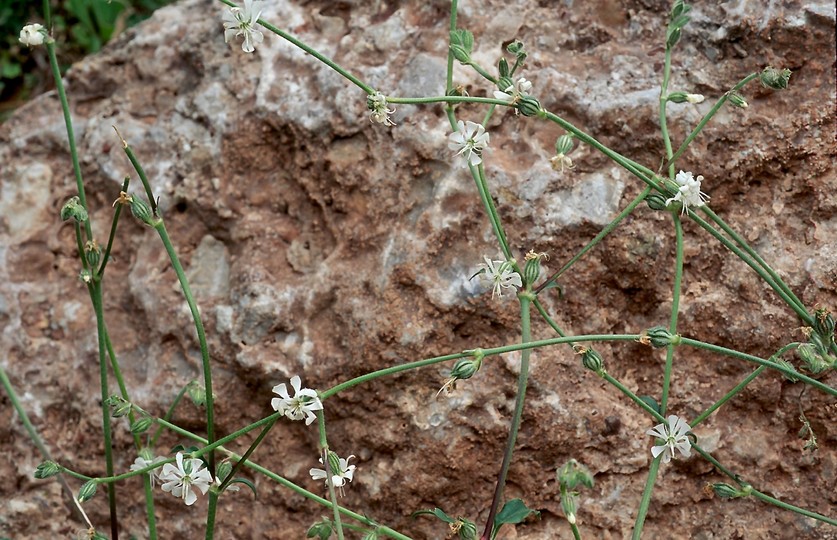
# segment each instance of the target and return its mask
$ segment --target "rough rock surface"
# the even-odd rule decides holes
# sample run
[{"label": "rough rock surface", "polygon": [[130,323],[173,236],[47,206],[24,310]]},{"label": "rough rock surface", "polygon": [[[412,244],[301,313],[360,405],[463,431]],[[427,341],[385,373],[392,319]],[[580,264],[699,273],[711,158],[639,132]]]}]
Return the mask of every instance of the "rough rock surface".
[{"label": "rough rock surface", "polygon": [[[473,183],[447,149],[448,124],[439,106],[398,106],[393,129],[368,122],[364,93],[286,42],[269,34],[253,56],[222,40],[220,3],[188,0],[162,10],[68,72],[67,83],[95,230],[104,243],[122,178],[133,173],[110,126],[117,125],[143,163],[160,200],[170,233],[192,280],[211,340],[219,433],[228,433],[270,413],[271,387],[299,373],[307,386],[323,389],[378,368],[450,352],[511,343],[520,338],[514,298],[494,299],[468,278],[483,254],[497,253]],[[809,306],[837,307],[834,5],[825,1],[740,2],[698,3],[675,55],[672,88],[707,95],[701,105],[673,105],[669,128],[678,142],[722,93],[748,73],[770,64],[794,70],[790,88],[782,93],[748,86],[749,110],[725,108],[680,161],[680,167],[703,175],[713,209],[746,237]],[[104,474],[93,311],[78,275],[72,228],[58,219],[58,210],[75,189],[57,96],[45,95],[21,109],[0,131],[0,348],[3,364],[56,459],[88,475]],[[358,471],[342,503],[417,538],[443,538],[442,525],[409,513],[434,506],[484,523],[512,409],[519,355],[492,358],[448,399],[433,399],[450,365],[402,374],[353,388],[326,402],[330,441],[339,454],[356,454]],[[476,34],[476,60],[495,66],[504,43],[520,38],[531,53],[524,72],[544,106],[636,161],[657,169],[662,151],[656,113],[668,1],[654,0],[461,3],[459,23]],[[649,418],[592,373],[565,347],[535,352],[527,406],[506,493],[542,510],[541,520],[502,531],[502,539],[570,538],[560,507],[554,470],[573,456],[596,473],[595,489],[582,491],[580,521],[585,538],[623,538],[630,532],[649,464]],[[638,182],[595,151],[583,146],[572,155],[578,168],[562,177],[548,167],[559,128],[505,111],[492,117],[487,172],[514,251],[546,251],[555,269],[574,254],[642,189]],[[695,431],[707,450],[758,489],[811,510],[833,515],[837,497],[837,405],[833,399],[767,372]],[[133,400],[160,416],[184,383],[201,376],[194,328],[159,240],[152,231],[124,218],[105,283],[108,324]],[[443,92],[448,2],[282,2],[272,3],[263,14],[388,94],[411,96]],[[550,294],[544,303],[569,333],[633,333],[669,321],[674,243],[671,221],[643,206],[562,280],[563,298]],[[686,223],[686,265],[680,329],[683,334],[764,357],[798,337],[799,320],[750,270],[692,223]],[[645,529],[645,538],[836,538],[837,530],[750,499],[723,502],[705,491],[705,484],[723,480],[705,461],[695,458],[663,466]],[[5,395],[0,400],[1,535],[18,539],[65,538],[80,527],[57,483],[31,477],[40,460]],[[325,510],[255,474],[259,499],[246,492],[221,498],[219,538],[297,539]],[[754,369],[726,357],[680,348],[669,407],[691,419]],[[317,430],[281,421],[255,455],[256,461],[318,493],[323,488],[306,473],[316,462]],[[599,346],[609,372],[639,394],[659,395],[664,355],[635,343]],[[204,499],[194,509],[158,492],[160,538],[201,537]],[[119,484],[123,535],[145,536],[139,482]],[[117,425],[117,469],[126,471],[135,456],[124,422]],[[819,439],[818,453],[801,452],[799,411],[809,419]],[[200,432],[202,411],[185,402],[175,411],[174,422]],[[459,65],[455,77],[474,96],[494,90]],[[85,506],[92,520],[106,530],[106,498],[101,493]],[[460,118],[480,120],[484,109],[462,106]],[[170,434],[160,441],[159,452],[186,441]],[[550,328],[537,321],[535,338],[553,337]]]}]

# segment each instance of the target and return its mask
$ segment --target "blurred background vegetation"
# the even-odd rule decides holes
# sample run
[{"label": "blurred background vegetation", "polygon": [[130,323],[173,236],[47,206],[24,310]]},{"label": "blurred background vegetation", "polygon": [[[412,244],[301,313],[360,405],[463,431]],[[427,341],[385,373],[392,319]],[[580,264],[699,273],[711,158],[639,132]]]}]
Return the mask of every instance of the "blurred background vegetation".
[{"label": "blurred background vegetation", "polygon": [[[51,0],[50,4],[52,13],[52,34],[58,43],[57,52],[62,73],[74,62],[100,49],[110,40],[126,29],[149,17],[156,10],[174,0]],[[27,100],[54,87],[50,73],[48,57],[44,47],[28,48],[18,41],[20,31],[23,26],[30,23],[44,23],[43,2],[35,0],[0,0],[0,89],[0,122],[8,118],[15,109]]]}]

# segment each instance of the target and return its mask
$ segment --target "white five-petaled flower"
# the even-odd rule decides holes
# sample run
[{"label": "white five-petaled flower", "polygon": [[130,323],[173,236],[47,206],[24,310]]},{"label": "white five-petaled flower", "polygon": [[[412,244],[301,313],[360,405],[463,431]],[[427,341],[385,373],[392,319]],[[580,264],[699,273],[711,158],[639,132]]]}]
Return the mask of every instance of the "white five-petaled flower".
[{"label": "white five-petaled flower", "polygon": [[681,215],[687,212],[689,207],[702,207],[711,198],[700,190],[703,176],[699,175],[696,180],[691,172],[685,172],[681,170],[675,177],[675,181],[678,185],[679,189],[675,196],[666,200],[665,204],[668,206],[675,201],[682,203]]},{"label": "white five-petaled flower", "polygon": [[192,505],[197,499],[194,488],[198,489],[205,495],[213,481],[211,474],[204,466],[201,460],[192,458],[185,460],[181,452],[176,453],[176,465],[169,463],[164,464],[162,470],[158,476],[161,482],[164,482],[162,486],[163,491],[169,492],[185,501],[186,505]]},{"label": "white five-petaled flower", "polygon": [[668,463],[675,455],[675,450],[679,450],[684,457],[690,457],[690,452],[691,444],[687,434],[690,429],[689,424],[683,419],[675,415],[668,415],[666,423],[660,423],[645,433],[663,440],[662,444],[653,446],[651,450],[653,458],[656,458],[662,454],[662,463]]},{"label": "white five-petaled flower", "polygon": [[370,116],[372,121],[388,126],[394,126],[395,124],[389,116],[395,112],[395,108],[388,108],[388,104],[384,95],[380,92],[376,92],[375,94],[367,97],[367,107],[372,111]]},{"label": "white five-petaled flower", "polygon": [[449,148],[456,151],[456,155],[462,155],[465,159],[465,166],[469,164],[475,166],[479,165],[482,161],[481,156],[482,152],[488,147],[489,141],[489,134],[482,125],[469,121],[464,122],[460,120],[457,124],[458,128],[456,132],[452,133],[449,137]]},{"label": "white five-petaled flower", "polygon": [[532,87],[532,83],[526,79],[521,77],[514,84],[510,85],[502,91],[496,90],[493,93],[495,99],[516,103],[523,95],[527,95],[530,91]]},{"label": "white five-petaled flower", "polygon": [[[347,458],[338,458],[338,470],[332,470],[331,480],[334,488],[341,488],[348,482],[352,481],[356,466],[347,464],[349,460],[356,456],[351,455]],[[309,473],[314,480],[324,480],[328,483],[326,470],[317,468],[310,468]],[[323,463],[323,459],[321,457],[318,462]],[[328,464],[327,467],[332,468]]]},{"label": "white five-petaled flower", "polygon": [[292,420],[300,420],[305,419],[306,425],[313,423],[316,419],[315,411],[323,409],[323,406],[315,390],[301,387],[301,380],[299,376],[293,376],[290,381],[294,391],[294,397],[290,396],[285,382],[273,387],[272,391],[282,398],[273,398],[271,401],[272,408]]},{"label": "white five-petaled flower", "polygon": [[225,33],[224,31],[225,42],[229,43],[234,37],[243,36],[242,51],[249,53],[255,51],[255,44],[263,42],[263,36],[257,27],[257,22],[260,17],[263,8],[264,2],[256,0],[244,0],[244,7],[233,7],[223,14]]},{"label": "white five-petaled flower", "polygon": [[489,257],[484,256],[485,264],[477,265],[480,270],[479,274],[482,280],[493,286],[492,299],[495,295],[502,297],[502,288],[510,289],[516,287],[522,287],[522,280],[520,275],[514,271],[512,262],[503,260],[492,261]]},{"label": "white five-petaled flower", "polygon": [[[135,459],[135,461],[130,467],[130,471],[138,471],[146,468],[151,465],[155,463],[163,460],[164,458],[160,457],[156,457],[152,459],[146,459],[140,456]],[[156,483],[156,480],[158,476],[156,469],[152,469],[147,473],[150,479],[151,487],[154,488]]]},{"label": "white five-petaled flower", "polygon": [[19,36],[19,41],[29,47],[37,46],[43,44],[45,39],[45,34],[43,31],[43,25],[36,23],[25,25],[21,30]]}]

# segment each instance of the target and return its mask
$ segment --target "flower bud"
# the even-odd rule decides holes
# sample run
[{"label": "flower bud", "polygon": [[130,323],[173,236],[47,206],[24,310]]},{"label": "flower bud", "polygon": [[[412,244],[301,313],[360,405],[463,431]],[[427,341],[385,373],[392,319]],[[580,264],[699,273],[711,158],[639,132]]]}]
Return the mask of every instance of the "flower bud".
[{"label": "flower bud", "polygon": [[805,367],[810,373],[817,374],[822,372],[830,367],[829,361],[817,352],[817,348],[810,343],[805,343],[798,346],[796,352],[805,365]]},{"label": "flower bud", "polygon": [[571,524],[576,524],[576,517],[578,502],[577,492],[567,491],[562,491],[560,499],[562,508],[567,520]]},{"label": "flower bud", "polygon": [[458,360],[451,371],[451,378],[459,380],[472,378],[471,377],[481,368],[482,358],[464,358]]},{"label": "flower bud", "polygon": [[780,89],[786,89],[788,85],[790,74],[791,76],[791,70],[785,69],[780,70],[772,67],[767,67],[760,73],[760,81],[763,86],[779,90]]},{"label": "flower bud", "polygon": [[87,481],[80,489],[79,493],[77,498],[78,502],[84,502],[92,498],[95,494],[97,490],[97,481],[95,479]]},{"label": "flower bud", "polygon": [[726,499],[735,498],[740,496],[740,492],[733,487],[725,483],[716,483],[711,486],[716,495],[722,498]]},{"label": "flower bud", "polygon": [[687,103],[695,104],[702,103],[705,99],[703,95],[699,94],[694,94],[683,92],[674,92],[668,95],[667,100],[676,103]]},{"label": "flower bud", "polygon": [[71,218],[77,222],[82,223],[88,220],[88,213],[81,203],[78,196],[73,196],[62,207],[60,214],[61,219],[65,221]]},{"label": "flower bud", "polygon": [[148,225],[153,226],[152,215],[151,209],[147,203],[138,197],[131,197],[130,204],[132,214],[138,219]]},{"label": "flower bud", "polygon": [[340,465],[339,457],[337,453],[332,451],[328,451],[327,459],[328,463],[329,469],[333,475],[338,475],[342,473]]},{"label": "flower bud", "polygon": [[748,108],[748,103],[744,97],[737,93],[733,92],[733,93],[729,94],[729,101],[735,106],[741,108]]},{"label": "flower bud", "polygon": [[670,344],[678,345],[682,338],[678,335],[672,335],[669,330],[661,326],[657,326],[644,331],[639,340],[639,342],[647,345],[651,345],[654,348],[662,348],[666,347]]},{"label": "flower bud", "polygon": [[457,533],[460,540],[477,540],[477,528],[475,523],[465,518],[459,517],[456,523],[458,525],[458,529]]},{"label": "flower bud", "polygon": [[306,538],[317,538],[320,540],[328,540],[332,535],[333,529],[331,521],[325,518],[321,519],[323,520],[312,525],[307,531]]},{"label": "flower bud", "polygon": [[666,198],[660,194],[656,193],[648,195],[645,199],[646,204],[652,209],[659,211],[665,211],[670,209],[666,205]]},{"label": "flower bud", "polygon": [[[774,360],[774,363],[790,371],[795,373],[796,371],[795,367],[789,362],[783,359],[779,358]],[[791,382],[798,382],[799,379],[793,376],[783,372],[784,377]]]},{"label": "flower bud", "polygon": [[195,381],[191,381],[188,385],[187,393],[193,402],[196,406],[201,407],[206,405],[206,390],[199,382]]},{"label": "flower bud", "polygon": [[450,49],[454,57],[463,64],[467,64],[471,62],[470,55],[473,48],[473,44],[474,40],[473,35],[470,31],[463,29],[456,29],[450,33]]},{"label": "flower bud", "polygon": [[142,417],[131,424],[130,429],[131,433],[135,435],[141,434],[148,430],[154,422],[153,418],[147,417]]},{"label": "flower bud", "polygon": [[498,64],[498,71],[501,78],[505,78],[509,76],[509,68],[508,63],[505,58],[501,58]]},{"label": "flower bud", "polygon": [[582,363],[584,367],[596,373],[601,376],[604,375],[603,360],[600,354],[593,349],[578,345],[575,345],[574,349],[576,353],[582,355]]},{"label": "flower bud", "polygon": [[498,80],[497,85],[498,90],[502,92],[511,92],[514,88],[514,82],[511,78],[507,76],[503,76]]},{"label": "flower bud", "polygon": [[371,530],[366,532],[362,538],[362,540],[377,540],[379,537],[377,532],[373,530]]},{"label": "flower bud", "polygon": [[43,462],[38,465],[33,476],[38,479],[44,479],[60,474],[62,471],[62,467],[57,463],[53,461],[48,460]]},{"label": "flower bud", "polygon": [[573,149],[574,145],[574,135],[570,134],[564,134],[557,139],[555,145],[556,154],[564,155],[568,155]]},{"label": "flower bud", "polygon": [[101,250],[96,241],[95,240],[91,240],[86,243],[84,247],[85,251],[85,257],[90,267],[95,268],[97,267],[100,260]]},{"label": "flower bud", "polygon": [[541,106],[538,100],[532,96],[527,95],[521,97],[517,103],[517,108],[521,114],[528,117],[540,115],[542,112]]},{"label": "flower bud", "polygon": [[525,263],[523,273],[523,277],[524,285],[531,286],[539,279],[541,272],[541,265],[540,260],[543,258],[547,258],[545,253],[535,253],[533,249],[525,255]]}]

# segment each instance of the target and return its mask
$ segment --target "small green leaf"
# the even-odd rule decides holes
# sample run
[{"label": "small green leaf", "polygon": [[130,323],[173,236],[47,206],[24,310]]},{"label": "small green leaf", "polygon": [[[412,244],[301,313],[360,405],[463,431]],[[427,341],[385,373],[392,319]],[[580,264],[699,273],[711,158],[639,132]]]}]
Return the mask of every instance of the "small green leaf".
[{"label": "small green leaf", "polygon": [[645,403],[655,411],[660,414],[660,406],[654,398],[650,396],[640,396],[639,399]]},{"label": "small green leaf", "polygon": [[229,484],[237,483],[241,483],[245,485],[250,488],[253,493],[255,498],[258,498],[257,490],[253,482],[246,478],[236,477]]},{"label": "small green leaf", "polygon": [[496,535],[500,527],[504,524],[517,524],[522,522],[532,515],[539,517],[541,513],[537,510],[529,509],[521,499],[512,499],[505,504],[496,517],[492,537]]}]

